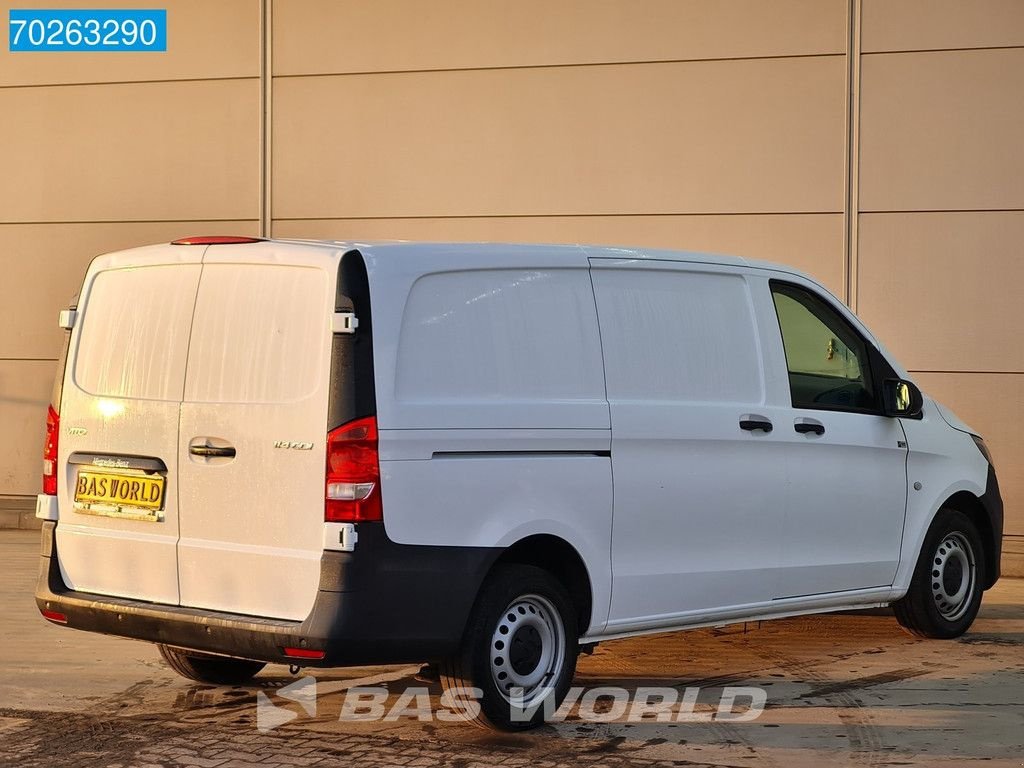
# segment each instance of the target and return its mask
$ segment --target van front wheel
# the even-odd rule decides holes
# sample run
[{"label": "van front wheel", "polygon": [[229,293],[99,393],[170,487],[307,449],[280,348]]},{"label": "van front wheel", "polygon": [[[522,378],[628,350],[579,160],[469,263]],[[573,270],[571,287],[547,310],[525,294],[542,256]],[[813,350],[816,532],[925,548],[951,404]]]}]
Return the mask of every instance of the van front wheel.
[{"label": "van front wheel", "polygon": [[459,703],[460,711],[474,715],[470,719],[477,725],[511,731],[535,727],[544,721],[545,710],[553,712],[565,698],[573,679],[579,649],[577,618],[570,598],[563,585],[544,569],[528,565],[499,565],[484,584],[467,626],[460,652],[439,665],[447,696]]},{"label": "van front wheel", "polygon": [[157,644],[158,651],[169,667],[180,675],[190,680],[217,685],[237,685],[246,683],[266,666],[263,662],[193,653],[163,644]]},{"label": "van front wheel", "polygon": [[971,626],[980,608],[985,569],[984,554],[977,529],[967,516],[956,510],[944,509],[939,511],[926,536],[908,593],[893,605],[895,615],[902,626],[912,634],[923,637],[946,639],[960,636]]}]

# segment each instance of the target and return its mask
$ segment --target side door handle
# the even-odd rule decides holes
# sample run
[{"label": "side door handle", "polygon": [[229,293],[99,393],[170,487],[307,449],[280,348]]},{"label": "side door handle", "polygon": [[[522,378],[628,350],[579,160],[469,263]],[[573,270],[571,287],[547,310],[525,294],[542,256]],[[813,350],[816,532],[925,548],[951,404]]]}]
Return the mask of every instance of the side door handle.
[{"label": "side door handle", "polygon": [[762,417],[752,415],[741,418],[739,422],[739,426],[742,430],[749,431],[753,431],[760,430],[766,433],[772,432],[773,428],[772,422]]},{"label": "side door handle", "polygon": [[232,458],[236,456],[236,449],[233,447],[217,447],[205,445],[191,445],[189,449],[190,455],[205,457],[223,457]]},{"label": "side door handle", "polygon": [[825,431],[823,423],[809,419],[802,421],[798,421],[794,423],[794,430],[800,434],[807,434],[812,433],[818,435],[823,435]]}]

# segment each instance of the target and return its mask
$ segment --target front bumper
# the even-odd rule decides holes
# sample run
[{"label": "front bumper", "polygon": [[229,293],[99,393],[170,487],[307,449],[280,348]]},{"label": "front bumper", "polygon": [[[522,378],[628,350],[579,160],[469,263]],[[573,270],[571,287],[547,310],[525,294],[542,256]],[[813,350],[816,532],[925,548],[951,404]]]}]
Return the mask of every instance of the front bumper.
[{"label": "front bumper", "polygon": [[980,498],[981,503],[987,513],[991,526],[991,548],[986,550],[989,561],[985,586],[986,590],[992,587],[1001,576],[1001,559],[1004,523],[1004,507],[995,471],[990,463],[988,471],[986,490]]},{"label": "front bumper", "polygon": [[[70,589],[63,581],[57,555],[55,535],[57,522],[43,522],[40,570],[35,593],[38,609],[63,614],[71,628],[155,642],[198,651],[263,661],[316,667],[434,661],[456,652],[478,588],[500,551],[488,548],[448,547],[398,545],[388,539],[382,524],[360,524],[357,552],[323,552],[320,587],[311,613],[302,623],[183,607],[80,592]],[[284,655],[284,647],[325,652],[322,659],[298,659]]]}]

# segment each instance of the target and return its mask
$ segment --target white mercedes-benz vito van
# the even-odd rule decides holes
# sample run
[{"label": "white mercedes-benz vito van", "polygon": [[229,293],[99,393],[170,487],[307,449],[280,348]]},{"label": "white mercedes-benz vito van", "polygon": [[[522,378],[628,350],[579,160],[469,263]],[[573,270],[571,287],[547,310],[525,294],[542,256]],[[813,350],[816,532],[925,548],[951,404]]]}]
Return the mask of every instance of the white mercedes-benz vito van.
[{"label": "white mercedes-benz vito van", "polygon": [[892,603],[899,622],[917,635],[949,639],[966,632],[999,572],[1003,512],[995,474],[983,439],[920,390],[858,319],[818,283],[786,267],[704,254],[574,246],[315,242],[232,238],[191,238],[97,257],[89,267],[77,305],[60,314],[68,337],[49,414],[38,516],[45,520],[37,603],[45,619],[74,628],[153,641],[171,667],[190,679],[223,684],[244,682],[269,662],[308,666],[421,662],[436,663],[451,696],[478,700],[478,721],[504,729],[534,725],[569,688],[579,651],[607,638]]}]

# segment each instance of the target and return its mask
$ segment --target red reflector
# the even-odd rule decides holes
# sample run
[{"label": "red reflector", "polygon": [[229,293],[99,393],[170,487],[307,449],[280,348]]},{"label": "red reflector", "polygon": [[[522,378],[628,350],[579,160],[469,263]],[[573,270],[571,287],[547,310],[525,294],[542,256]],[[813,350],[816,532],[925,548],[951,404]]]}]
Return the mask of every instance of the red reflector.
[{"label": "red reflector", "polygon": [[241,236],[197,236],[182,238],[171,242],[172,245],[204,245],[227,244],[240,244],[260,242],[262,238],[247,237]]},{"label": "red reflector", "polygon": [[355,420],[339,427],[328,434],[325,498],[325,521],[330,522],[382,521],[382,511],[376,418],[372,416]]},{"label": "red reflector", "polygon": [[283,650],[284,655],[290,658],[313,659],[323,659],[325,656],[325,651],[319,650],[313,650],[301,648],[285,647]]},{"label": "red reflector", "polygon": [[62,624],[67,624],[67,618],[64,614],[47,609],[41,609],[41,615],[49,621]]},{"label": "red reflector", "polygon": [[59,423],[59,415],[51,404],[47,413],[46,436],[44,445],[42,486],[44,495],[57,495],[57,466]]}]

